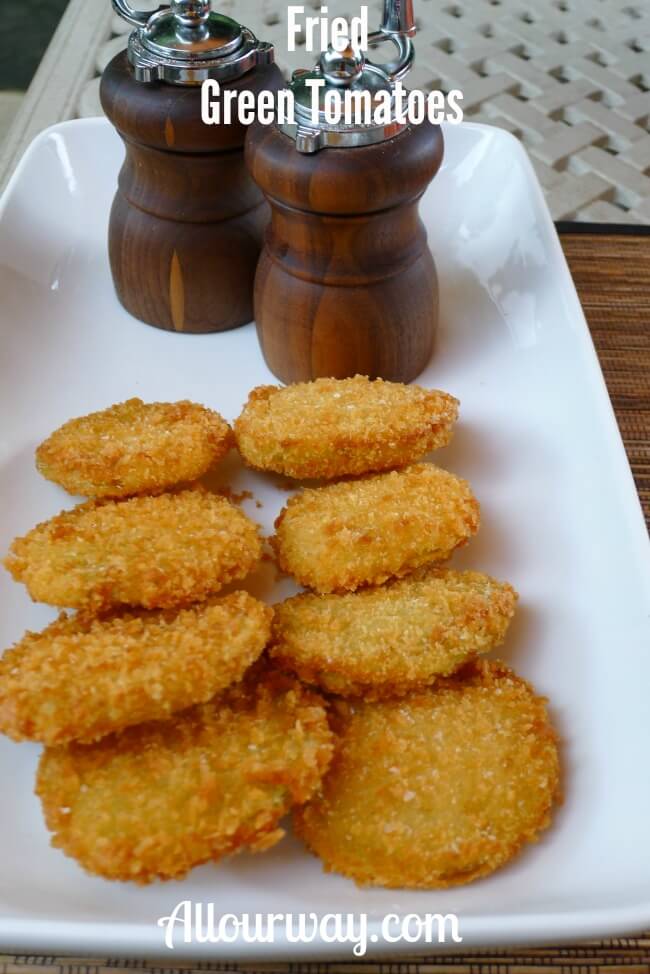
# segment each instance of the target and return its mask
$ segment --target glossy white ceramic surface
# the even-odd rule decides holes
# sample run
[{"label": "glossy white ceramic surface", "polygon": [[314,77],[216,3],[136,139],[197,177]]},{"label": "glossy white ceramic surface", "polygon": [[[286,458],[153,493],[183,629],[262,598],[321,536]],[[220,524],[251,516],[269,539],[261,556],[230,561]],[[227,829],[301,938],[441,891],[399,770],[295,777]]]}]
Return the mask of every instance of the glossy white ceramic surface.
[{"label": "glossy white ceramic surface", "polygon": [[[388,912],[456,912],[465,947],[550,941],[627,932],[650,925],[650,778],[646,767],[650,726],[650,574],[647,538],[634,485],[582,312],[538,184],[520,144],[503,131],[469,124],[447,130],[446,163],[421,204],[439,270],[443,296],[438,352],[420,382],[451,391],[461,399],[461,421],[454,442],[435,459],[470,480],[483,507],[481,532],[456,561],[510,580],[521,593],[521,607],[501,656],[551,698],[552,715],[562,736],[566,799],[549,831],[508,867],[482,882],[443,892],[361,890],[344,878],[326,874],[292,837],[264,856],[240,856],[223,865],[196,869],[185,881],[140,888],[92,878],[50,846],[32,784],[39,748],[0,740],[0,949],[116,955],[212,958],[351,956],[347,945],[183,945],[167,954],[156,921],[184,898],[215,903],[217,912],[367,912],[372,923]],[[274,380],[263,364],[252,325],[222,335],[186,336],[154,330],[128,317],[114,297],[106,258],[106,221],[122,153],[119,141],[103,120],[60,124],[37,138],[3,196],[0,214],[0,548],[4,554],[13,536],[73,503],[62,490],[38,477],[33,460],[35,445],[67,418],[137,395],[145,399],[192,398],[235,418],[251,386]],[[0,570],[0,646],[51,620],[54,611],[31,603],[23,589]],[[245,471],[233,459],[228,465],[235,489],[252,489],[264,507],[247,507],[268,533],[286,496],[273,479]],[[263,574],[252,582],[253,590],[275,601],[289,591]],[[382,953],[432,950],[424,944],[375,945]]]}]

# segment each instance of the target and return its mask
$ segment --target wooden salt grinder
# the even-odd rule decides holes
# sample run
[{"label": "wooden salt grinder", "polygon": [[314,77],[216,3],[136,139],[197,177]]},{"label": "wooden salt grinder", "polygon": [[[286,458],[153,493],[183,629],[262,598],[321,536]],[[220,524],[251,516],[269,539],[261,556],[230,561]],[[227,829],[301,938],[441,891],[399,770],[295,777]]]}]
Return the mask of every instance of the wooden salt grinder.
[{"label": "wooden salt grinder", "polygon": [[[321,108],[325,92],[333,87],[369,91],[373,99],[381,92],[394,92],[393,82],[407,72],[413,60],[412,35],[415,29],[411,5],[386,0],[383,28],[370,40],[393,40],[399,51],[395,62],[382,66],[366,61],[358,51],[326,52],[314,72],[296,71],[291,84],[296,104],[296,125],[252,126],[247,136],[246,158],[249,171],[271,204],[271,219],[255,282],[255,314],[259,340],[268,367],[285,383],[327,376],[343,378],[359,373],[396,381],[410,382],[426,367],[432,353],[438,314],[438,291],[436,271],[418,211],[419,199],[441,165],[444,141],[439,127],[426,122],[411,127],[395,119],[385,125],[329,125]],[[318,77],[325,79],[318,125],[311,116],[311,93],[304,81]]]},{"label": "wooden salt grinder", "polygon": [[246,130],[234,117],[231,124],[205,125],[201,118],[201,83],[207,78],[217,78],[221,89],[277,90],[284,85],[271,45],[259,42],[247,28],[211,10],[210,0],[175,0],[154,14],[136,12],[126,0],[112,0],[118,12],[136,26],[126,52],[117,55],[106,68],[101,83],[102,106],[125,143],[126,155],[109,221],[109,255],[115,290],[123,306],[138,319],[160,328],[184,332],[216,332],[236,327],[252,320],[255,270],[269,213],[263,196],[246,171],[242,152]]}]

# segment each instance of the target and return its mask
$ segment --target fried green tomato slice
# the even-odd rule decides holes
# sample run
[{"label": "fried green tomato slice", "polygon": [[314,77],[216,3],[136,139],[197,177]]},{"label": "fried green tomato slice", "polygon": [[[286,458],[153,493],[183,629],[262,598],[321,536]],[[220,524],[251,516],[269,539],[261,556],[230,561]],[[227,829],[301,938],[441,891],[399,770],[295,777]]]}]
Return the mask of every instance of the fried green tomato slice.
[{"label": "fried green tomato slice", "polygon": [[401,695],[432,683],[441,676],[449,675],[477,655],[489,652],[503,642],[516,605],[517,595],[511,586],[481,573],[428,567],[397,581],[347,594],[322,595],[307,593],[296,596],[276,606],[270,654],[280,666],[294,672],[302,679],[333,693],[370,699]]},{"label": "fried green tomato slice", "polygon": [[197,488],[173,494],[136,497],[120,501],[90,501],[40,524],[23,537],[15,540],[4,563],[16,581],[23,582],[34,600],[58,606],[102,611],[126,605],[148,608],[167,608],[202,600],[230,582],[245,577],[261,559],[261,543],[257,526],[224,498]]},{"label": "fried green tomato slice", "polygon": [[36,449],[36,465],[43,477],[60,485],[71,494],[94,498],[105,497],[118,498],[142,493],[159,492],[180,483],[196,480],[221,459],[234,445],[234,436],[228,423],[216,412],[189,401],[169,403],[145,403],[136,397],[101,411],[67,421]]},{"label": "fried green tomato slice", "polygon": [[331,757],[332,737],[322,700],[292,679],[272,672],[236,685],[214,700],[181,713],[167,721],[137,725],[90,745],[76,744],[44,750],[35,782],[53,844],[78,861],[87,871],[110,879],[143,883],[181,878],[193,867],[247,849],[260,852],[274,845],[284,834],[278,823],[292,805],[307,800],[317,787]]},{"label": "fried green tomato slice", "polygon": [[471,663],[460,674],[405,698],[371,703],[353,699],[338,701],[332,727],[339,737],[330,769],[314,799],[294,814],[295,829],[329,871],[337,871],[363,885],[432,889],[468,883],[503,866],[550,824],[552,804],[559,798],[559,761],[556,735],[547,716],[545,699],[535,695],[532,687],[499,662],[482,660]]},{"label": "fried green tomato slice", "polygon": [[400,577],[430,562],[445,560],[479,529],[479,507],[467,482],[431,464],[415,464],[401,470],[305,490],[290,499],[275,523],[276,533],[272,541],[280,568],[305,586],[321,593],[355,590],[365,584],[380,584],[392,577]]},{"label": "fried green tomato slice", "polygon": [[458,400],[445,392],[358,376],[346,379],[319,379],[286,387],[262,386],[252,391],[241,415],[234,425],[238,448],[245,461],[254,468],[273,471],[294,478],[335,478],[404,466],[449,443],[458,413]]},{"label": "fried green tomato slice", "polygon": [[76,741],[91,742],[125,727],[147,721],[165,719],[176,712],[206,701],[239,679],[261,654],[269,640],[272,609],[244,592],[237,592],[223,598],[179,610],[144,610],[103,617],[63,615],[41,633],[29,633],[0,659],[0,730],[15,740],[36,740],[50,746]]}]

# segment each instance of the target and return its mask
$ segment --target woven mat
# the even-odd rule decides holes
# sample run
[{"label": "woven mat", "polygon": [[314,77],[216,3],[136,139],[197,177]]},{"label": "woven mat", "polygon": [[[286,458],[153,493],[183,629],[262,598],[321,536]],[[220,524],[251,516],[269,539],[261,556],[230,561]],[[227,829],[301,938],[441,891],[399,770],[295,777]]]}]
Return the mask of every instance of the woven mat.
[{"label": "woven mat", "polygon": [[640,496],[647,523],[650,528],[650,234],[642,236],[563,234],[562,242],[591,330]]},{"label": "woven mat", "polygon": [[[408,79],[409,86],[427,91],[434,88],[463,90],[466,118],[503,127],[519,137],[529,152],[554,219],[650,224],[650,1],[638,0],[414,0],[418,26],[416,64]],[[296,67],[310,66],[317,56],[298,46],[295,52],[287,52],[287,4],[282,0],[220,0],[217,8],[243,22],[276,47],[276,60],[287,75]],[[83,116],[100,114],[99,76],[112,56],[124,47],[129,26],[115,16],[111,36],[98,48],[95,78],[87,80],[77,110]],[[359,0],[328,0],[329,14],[359,15]],[[371,29],[380,22],[383,0],[367,0]],[[305,2],[307,13],[320,10],[320,0]],[[158,0],[145,0],[155,8]]]},{"label": "woven mat", "polygon": [[[564,233],[560,236],[594,339],[640,495],[647,522],[650,528],[650,233],[644,236]],[[193,971],[244,972],[248,974],[446,974],[583,974],[650,974],[650,932],[640,936],[566,947],[487,952],[386,962],[305,963],[264,965],[208,964],[171,968],[152,962],[0,955],[0,974],[117,974],[121,971],[158,972],[176,970],[189,974]]]},{"label": "woven mat", "polygon": [[[413,0],[418,26],[416,64],[408,83],[423,90],[460,88],[463,93],[466,117],[505,128],[520,138],[530,155],[554,219],[637,224],[650,224],[650,0]],[[72,0],[3,145],[0,116],[0,188],[33,137],[46,126],[68,118],[102,114],[99,99],[100,75],[111,58],[125,47],[129,26],[116,15],[111,17],[109,0]],[[241,21],[275,45],[278,63],[287,74],[295,67],[311,66],[317,56],[299,45],[294,53],[287,50],[287,3],[283,0],[216,0],[215,7]],[[16,0],[1,0],[3,14],[0,47],[22,49],[24,37],[7,22],[5,7],[25,7]],[[328,0],[330,14],[358,15],[360,0]],[[370,28],[379,25],[383,0],[368,0]],[[307,13],[319,12],[322,0],[304,0]],[[160,0],[135,0],[138,8],[155,9]],[[54,0],[38,0],[42,7]]]}]

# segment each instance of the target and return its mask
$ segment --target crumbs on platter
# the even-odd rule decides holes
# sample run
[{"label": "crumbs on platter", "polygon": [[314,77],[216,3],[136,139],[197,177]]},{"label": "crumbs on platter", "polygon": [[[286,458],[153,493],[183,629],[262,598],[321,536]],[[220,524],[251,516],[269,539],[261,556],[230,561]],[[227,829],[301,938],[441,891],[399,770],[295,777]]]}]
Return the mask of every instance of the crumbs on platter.
[{"label": "crumbs on platter", "polygon": [[[542,696],[504,664],[484,657],[507,638],[518,597],[511,585],[479,571],[455,570],[448,560],[480,530],[480,504],[465,479],[423,459],[452,440],[460,403],[446,392],[358,377],[254,388],[232,428],[217,412],[189,401],[147,404],[136,398],[66,422],[36,449],[37,468],[46,478],[86,500],[15,539],[3,564],[35,600],[70,610],[40,633],[29,632],[0,658],[0,731],[12,738],[44,743],[36,784],[52,843],[93,875],[139,883],[181,878],[199,864],[218,861],[245,848],[263,853],[282,839],[281,819],[291,811],[296,832],[329,869],[365,885],[435,889],[470,882],[503,866],[546,828],[560,795],[558,743]],[[238,506],[254,498],[252,491],[197,486],[234,448],[261,476],[280,475],[294,494],[283,507],[270,540]],[[242,585],[263,561],[302,584],[306,591],[272,607],[242,589],[223,595],[225,585]]]}]

